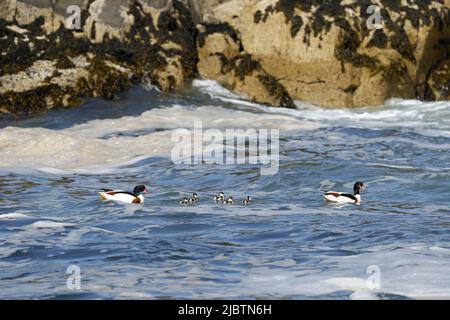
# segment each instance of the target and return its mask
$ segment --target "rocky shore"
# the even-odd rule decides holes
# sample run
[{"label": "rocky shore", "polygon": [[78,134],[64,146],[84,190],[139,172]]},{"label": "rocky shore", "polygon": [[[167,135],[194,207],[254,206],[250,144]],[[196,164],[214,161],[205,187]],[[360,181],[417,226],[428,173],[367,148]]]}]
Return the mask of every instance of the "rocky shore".
[{"label": "rocky shore", "polygon": [[[0,5],[0,113],[19,114],[39,113],[50,109],[76,106],[91,96],[114,100],[118,94],[134,84],[152,84],[167,93],[190,85],[192,79],[201,78],[214,80],[253,101],[274,106],[295,107],[292,100],[301,100],[325,107],[351,107],[367,105],[381,105],[387,99],[393,97],[429,100],[450,100],[450,0],[348,0],[342,1],[294,0],[18,0],[1,0]],[[369,28],[367,22],[372,14],[366,11],[371,4],[380,7],[381,25],[377,28]],[[80,9],[80,15],[66,9],[73,4]]]}]

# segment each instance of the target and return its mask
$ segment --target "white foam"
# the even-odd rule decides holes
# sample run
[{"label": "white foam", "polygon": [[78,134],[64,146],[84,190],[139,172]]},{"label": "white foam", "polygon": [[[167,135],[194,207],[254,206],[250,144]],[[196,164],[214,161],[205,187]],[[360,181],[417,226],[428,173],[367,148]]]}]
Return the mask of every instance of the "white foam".
[{"label": "white foam", "polygon": [[36,229],[65,229],[63,228],[74,226],[74,224],[68,223],[64,223],[47,220],[39,220],[30,225],[31,228]]},{"label": "white foam", "polygon": [[355,300],[379,300],[378,296],[372,292],[367,290],[357,290],[350,295],[350,299]]},{"label": "white foam", "polygon": [[0,220],[12,220],[23,219],[30,218],[27,215],[19,213],[9,213],[7,214],[1,214],[0,216]]},{"label": "white foam", "polygon": [[431,251],[441,252],[440,253],[450,254],[450,249],[448,248],[444,248],[437,246],[433,246],[429,248]]},{"label": "white foam", "polygon": [[217,81],[211,80],[200,80],[198,79],[193,81],[192,86],[198,88],[202,91],[208,94],[212,97],[225,97],[229,98],[242,100],[243,97],[233,93],[219,84]]},{"label": "white foam", "polygon": [[[129,166],[144,159],[157,156],[168,157],[175,144],[171,139],[174,130],[182,128],[192,129],[195,121],[202,121],[204,129],[214,128],[219,129],[279,129],[283,133],[317,129],[325,126],[360,127],[375,129],[392,128],[404,128],[433,136],[450,136],[450,102],[431,102],[425,103],[414,100],[389,100],[385,106],[372,108],[340,109],[324,109],[297,101],[298,110],[268,107],[246,101],[213,81],[195,80],[193,86],[215,98],[229,102],[241,108],[235,109],[207,105],[201,106],[183,106],[175,104],[170,107],[152,109],[135,116],[126,116],[114,119],[97,119],[74,125],[62,130],[54,130],[38,127],[27,128],[19,127],[7,127],[0,130],[0,169],[27,172],[36,170],[52,174],[66,174],[71,173],[94,174],[114,173],[126,167],[127,172],[134,170]],[[429,144],[412,139],[393,137],[396,142],[410,143],[422,148],[437,149],[450,149],[449,144]],[[386,137],[376,137],[370,138],[354,137],[354,139],[365,139],[364,143],[374,143],[385,141]],[[342,140],[342,135],[336,134],[336,141]]]},{"label": "white foam", "polygon": [[115,299],[124,299],[128,300],[143,299],[155,299],[155,297],[154,296],[150,294],[145,292],[141,292],[137,291],[138,292],[130,291],[125,291],[127,292],[122,292],[118,293],[115,297]]},{"label": "white foam", "polygon": [[378,129],[397,127],[415,129],[424,134],[434,136],[438,135],[450,136],[450,101],[436,102],[424,102],[417,100],[390,99],[386,101],[384,106],[371,107],[332,109],[322,108],[300,101],[295,102],[297,106],[298,110],[269,107],[247,102],[244,97],[234,94],[213,81],[198,80],[194,82],[194,86],[198,88],[212,97],[224,101],[254,107],[265,112],[270,112],[289,115],[306,120],[337,125],[361,127],[368,127],[374,129]]},{"label": "white foam", "polygon": [[238,110],[232,110],[214,106],[205,106],[196,108],[176,105],[162,109],[157,108],[143,113],[138,116],[127,116],[117,119],[108,119],[94,120],[73,126],[63,130],[53,130],[37,127],[32,128],[6,127],[0,131],[0,168],[18,171],[37,170],[51,174],[84,173],[102,174],[115,172],[121,167],[130,165],[149,157],[161,156],[168,157],[175,144],[171,139],[174,130],[182,128],[193,129],[195,121],[202,121],[205,130],[209,128],[225,129],[274,128],[282,130],[310,130],[318,127],[318,125],[284,115],[259,114]]},{"label": "white foam", "polygon": [[[325,262],[333,265],[333,268],[322,271],[313,268],[309,269],[300,264],[298,268],[292,267],[288,270],[254,266],[249,269],[243,280],[239,289],[239,294],[262,296],[266,295],[279,297],[292,295],[311,296],[311,297],[325,295],[340,291],[348,291],[352,292],[349,297],[353,299],[377,299],[379,293],[397,295],[419,299],[450,299],[450,274],[448,270],[448,249],[437,247],[428,247],[421,243],[415,244],[403,244],[395,243],[395,251],[389,246],[377,246],[366,249],[367,253],[356,255],[327,257]],[[367,280],[369,276],[366,272],[370,265],[379,266],[380,274],[380,288],[372,290],[367,286]]]}]

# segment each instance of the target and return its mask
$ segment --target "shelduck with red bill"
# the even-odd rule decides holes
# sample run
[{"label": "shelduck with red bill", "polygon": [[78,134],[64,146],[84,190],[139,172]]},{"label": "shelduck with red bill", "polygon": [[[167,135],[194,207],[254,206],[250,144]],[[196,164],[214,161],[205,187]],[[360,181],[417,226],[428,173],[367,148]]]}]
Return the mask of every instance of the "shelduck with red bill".
[{"label": "shelduck with red bill", "polygon": [[358,181],[354,185],[354,193],[352,194],[347,194],[349,193],[331,191],[327,192],[323,195],[322,195],[327,202],[340,203],[344,204],[345,203],[360,204],[361,202],[361,191],[365,190],[366,188],[363,182]]},{"label": "shelduck with red bill", "polygon": [[147,193],[149,192],[145,185],[139,185],[134,188],[133,192],[124,191],[120,190],[104,189],[99,193],[100,197],[103,201],[114,201],[123,203],[136,204],[140,204],[144,203],[144,198],[142,193]]}]

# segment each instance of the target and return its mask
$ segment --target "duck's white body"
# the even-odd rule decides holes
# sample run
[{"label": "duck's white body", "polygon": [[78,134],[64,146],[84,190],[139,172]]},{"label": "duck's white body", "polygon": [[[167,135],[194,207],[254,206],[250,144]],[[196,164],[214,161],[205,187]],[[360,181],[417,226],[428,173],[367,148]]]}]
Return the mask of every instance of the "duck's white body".
[{"label": "duck's white body", "polygon": [[112,190],[108,191],[98,192],[102,200],[107,201],[115,201],[123,203],[134,204],[140,204],[144,203],[144,198],[142,194],[136,195],[132,193],[120,190]]},{"label": "duck's white body", "polygon": [[326,201],[336,203],[343,203],[341,204],[348,203],[357,204],[361,203],[361,198],[360,194],[353,195],[341,192],[338,192],[330,191],[322,195]]},{"label": "duck's white body", "polygon": [[360,204],[361,202],[361,197],[360,192],[366,189],[363,182],[359,181],[354,184],[353,189],[353,194],[346,193],[342,192],[339,192],[329,191],[322,195],[326,201],[335,203],[344,204],[348,203],[355,204]]}]

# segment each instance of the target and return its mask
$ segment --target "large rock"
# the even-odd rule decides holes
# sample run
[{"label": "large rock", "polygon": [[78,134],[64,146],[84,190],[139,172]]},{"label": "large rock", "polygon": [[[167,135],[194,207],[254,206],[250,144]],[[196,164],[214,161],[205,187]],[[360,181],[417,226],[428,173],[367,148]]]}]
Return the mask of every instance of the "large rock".
[{"label": "large rock", "polygon": [[[215,23],[228,23],[238,34],[244,51],[261,64],[262,68],[282,84],[292,98],[306,101],[323,106],[346,107],[366,105],[380,105],[390,97],[412,98],[425,97],[427,76],[433,63],[441,56],[446,54],[450,49],[436,46],[443,39],[448,38],[450,33],[449,12],[448,6],[442,1],[421,1],[417,3],[404,0],[400,0],[325,2],[317,0],[302,1],[284,0],[230,0],[216,6],[212,11]],[[380,5],[382,18],[382,29],[368,29],[366,24],[368,16],[367,7],[372,3]]]},{"label": "large rock", "polygon": [[262,68],[260,63],[242,50],[242,46],[233,30],[227,24],[222,25],[207,25],[205,29],[199,34],[199,60],[198,69],[201,76],[208,79],[215,79],[228,88],[246,97],[250,100],[275,106],[290,107],[295,107],[294,103],[283,86]]},{"label": "large rock", "polygon": [[440,100],[450,100],[450,57],[437,64],[435,68],[432,71],[428,80],[428,84],[430,92],[429,93],[431,99]]},{"label": "large rock", "polygon": [[[189,84],[197,75],[196,31],[189,10],[179,1],[148,0],[97,0],[93,1],[79,0],[36,1],[26,0],[4,0],[1,4],[0,27],[0,66],[0,112],[23,113],[44,111],[51,108],[73,106],[79,104],[83,98],[92,97],[115,98],[117,93],[126,89],[133,83],[150,83],[165,91],[175,90]],[[69,29],[67,7],[74,4],[81,8],[81,28],[77,30]]]},{"label": "large rock", "polygon": [[[433,99],[448,99],[448,60],[450,53],[450,0],[351,0],[339,1],[300,0],[0,0],[0,112],[23,113],[44,111],[51,108],[75,106],[91,96],[111,99],[134,83],[150,83],[165,91],[172,91],[183,87],[199,76],[214,80],[254,101],[275,106],[294,107],[293,98],[328,107],[350,107],[368,105],[380,105],[390,97]],[[367,28],[367,7],[376,3],[381,9],[382,29]],[[80,29],[71,30],[68,9],[71,4],[81,9]]]},{"label": "large rock", "polygon": [[214,9],[219,5],[229,0],[181,0],[189,9],[191,12],[195,23],[217,23],[218,21],[214,15]]}]

